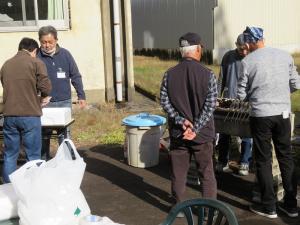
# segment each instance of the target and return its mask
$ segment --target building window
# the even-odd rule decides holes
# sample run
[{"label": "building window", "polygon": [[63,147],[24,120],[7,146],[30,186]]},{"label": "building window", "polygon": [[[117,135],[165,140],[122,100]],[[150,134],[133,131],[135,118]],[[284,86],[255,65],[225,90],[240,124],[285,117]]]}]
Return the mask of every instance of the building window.
[{"label": "building window", "polygon": [[68,0],[0,0],[0,31],[25,31],[36,30],[40,27],[46,25],[52,25],[59,29],[69,29]]}]

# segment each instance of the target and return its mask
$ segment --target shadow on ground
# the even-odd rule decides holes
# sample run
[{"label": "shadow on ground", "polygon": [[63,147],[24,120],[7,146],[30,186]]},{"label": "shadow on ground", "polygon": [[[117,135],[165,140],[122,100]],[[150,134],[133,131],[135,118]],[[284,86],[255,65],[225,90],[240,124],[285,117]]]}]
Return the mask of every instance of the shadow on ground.
[{"label": "shadow on ground", "polygon": [[[145,181],[144,177],[131,172],[124,168],[119,165],[127,167],[127,165],[124,159],[122,150],[121,146],[115,145],[111,146],[107,145],[105,146],[97,146],[90,149],[93,153],[99,153],[105,155],[118,162],[118,165],[114,162],[105,160],[98,159],[84,155],[85,160],[87,164],[86,170],[89,172],[102,177],[126,191],[146,202],[156,207],[165,212],[168,212],[172,203],[172,199],[170,198],[169,193],[154,186]],[[158,199],[162,200],[168,204],[161,203]]]},{"label": "shadow on ground", "polygon": [[[107,216],[116,222],[128,225],[155,225],[159,224],[165,219],[172,204],[172,200],[170,197],[169,160],[167,152],[160,152],[160,162],[157,166],[145,169],[128,166],[123,157],[123,148],[119,145],[99,145],[91,148],[80,148],[79,151],[87,164],[86,172],[81,186],[84,194],[91,208],[92,213],[101,216]],[[255,215],[248,210],[248,205],[250,204],[253,181],[253,175],[245,177],[241,177],[237,176],[232,173],[224,173],[217,175],[218,187],[218,199],[228,204],[234,211],[239,221],[239,225],[271,225],[288,224],[293,225],[300,224],[300,217],[292,219],[278,213],[280,218],[272,220]],[[201,187],[188,184],[187,191],[188,198],[195,198],[200,197],[199,191]],[[179,222],[175,224],[183,224]]]},{"label": "shadow on ground", "polygon": [[[116,188],[112,188],[109,194],[110,199],[114,199],[111,203],[117,201],[114,205],[114,210],[117,210],[116,205],[124,205],[124,201],[130,205],[131,210],[127,212],[126,210],[120,209],[119,214],[109,213],[109,209],[102,210],[102,212],[121,222],[128,224],[143,224],[137,222],[139,219],[138,212],[142,213],[154,221],[145,224],[157,224],[165,218],[170,208],[172,200],[169,195],[170,191],[169,166],[169,160],[167,152],[160,152],[160,162],[158,166],[142,169],[128,166],[124,159],[123,148],[119,145],[99,145],[91,148],[83,154],[84,158],[87,163],[87,172],[97,176],[101,177],[110,183],[110,185],[116,186],[124,192],[125,191],[127,196],[127,200],[120,200],[125,196],[117,197],[118,193],[112,193]],[[252,192],[254,177],[253,173],[246,177],[241,177],[232,173],[223,173],[216,175],[218,186],[218,199],[230,205],[235,212],[241,225],[249,225],[254,223],[258,224],[289,224],[293,225],[300,224],[300,218],[290,219],[279,213],[280,218],[273,220],[257,216],[249,211],[248,208],[251,203]],[[199,193],[200,187],[196,185],[188,185],[187,192],[188,197],[193,198],[201,196]],[[135,218],[129,220],[128,217]],[[124,215],[128,215],[125,219]]]},{"label": "shadow on ground", "polygon": [[[248,179],[244,179],[238,176],[233,175],[230,173],[223,173],[220,175],[215,175],[218,183],[218,189],[235,197],[239,199],[243,199],[247,201],[251,201],[251,192],[253,185],[253,176],[249,176]],[[144,169],[150,172],[165,179],[170,180],[170,170],[168,152],[160,152],[160,156],[159,165],[154,167],[146,168]],[[90,149],[93,152],[103,154],[115,160],[126,163],[124,160],[124,156],[122,150],[122,146],[113,145],[109,146],[103,146],[99,145],[101,146],[96,146]],[[218,194],[218,199],[225,202],[238,208],[244,209],[244,210],[248,208],[248,206],[227,197],[222,194]],[[187,186],[198,191],[201,188],[197,185],[192,185],[188,184]],[[236,188],[238,183],[238,188]]]}]

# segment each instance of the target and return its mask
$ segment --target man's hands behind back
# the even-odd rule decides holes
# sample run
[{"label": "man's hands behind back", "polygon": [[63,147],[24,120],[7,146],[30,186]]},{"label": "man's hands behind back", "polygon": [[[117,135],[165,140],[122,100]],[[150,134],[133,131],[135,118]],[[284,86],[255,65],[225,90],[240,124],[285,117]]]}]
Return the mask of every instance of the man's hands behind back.
[{"label": "man's hands behind back", "polygon": [[184,140],[192,140],[196,137],[196,133],[193,127],[193,125],[189,120],[185,120],[182,126],[183,130],[184,130],[183,137]]}]

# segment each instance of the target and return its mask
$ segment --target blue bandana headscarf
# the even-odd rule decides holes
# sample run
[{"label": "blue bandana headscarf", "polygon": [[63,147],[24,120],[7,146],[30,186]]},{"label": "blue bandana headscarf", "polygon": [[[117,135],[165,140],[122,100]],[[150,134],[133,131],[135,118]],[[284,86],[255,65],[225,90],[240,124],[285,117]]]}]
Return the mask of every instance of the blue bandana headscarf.
[{"label": "blue bandana headscarf", "polygon": [[244,37],[245,42],[250,43],[256,43],[258,41],[263,39],[263,29],[258,27],[249,27],[247,26],[244,32],[243,31]]}]

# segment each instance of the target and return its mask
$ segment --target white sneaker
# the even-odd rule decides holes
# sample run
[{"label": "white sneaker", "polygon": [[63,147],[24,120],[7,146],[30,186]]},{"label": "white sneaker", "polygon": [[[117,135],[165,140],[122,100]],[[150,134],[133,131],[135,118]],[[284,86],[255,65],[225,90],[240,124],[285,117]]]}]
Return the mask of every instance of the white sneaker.
[{"label": "white sneaker", "polygon": [[223,163],[218,162],[216,165],[216,172],[224,172],[230,169],[229,168],[228,162],[225,166]]},{"label": "white sneaker", "polygon": [[239,165],[239,172],[238,170],[239,175],[243,176],[247,176],[249,173],[249,165],[244,163],[241,163],[240,167]]}]

